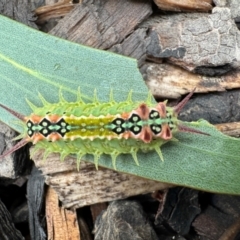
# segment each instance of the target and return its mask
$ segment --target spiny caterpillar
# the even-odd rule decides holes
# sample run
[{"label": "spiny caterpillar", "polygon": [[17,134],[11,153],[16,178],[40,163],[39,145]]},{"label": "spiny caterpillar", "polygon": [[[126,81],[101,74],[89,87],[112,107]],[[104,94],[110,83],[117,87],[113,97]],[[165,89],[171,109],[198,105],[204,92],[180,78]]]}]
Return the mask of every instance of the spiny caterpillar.
[{"label": "spiny caterpillar", "polygon": [[67,102],[63,97],[61,90],[59,91],[59,103],[49,103],[39,94],[44,107],[38,107],[27,100],[28,103],[33,112],[30,116],[24,116],[16,112],[1,104],[0,106],[21,120],[24,124],[24,131],[16,139],[23,139],[11,149],[7,151],[0,156],[2,158],[20,148],[29,142],[31,142],[35,145],[34,152],[40,149],[45,149],[44,160],[52,152],[59,152],[61,161],[69,154],[76,154],[77,158],[77,168],[79,169],[81,158],[86,154],[93,154],[96,168],[98,170],[98,162],[100,155],[105,154],[111,155],[113,167],[116,169],[116,159],[119,154],[131,154],[136,164],[139,165],[137,157],[137,153],[140,149],[144,152],[155,150],[163,162],[163,157],[160,148],[160,146],[172,139],[175,131],[192,132],[209,135],[208,134],[183,126],[177,118],[177,115],[193,94],[194,90],[181,102],[173,108],[166,106],[166,102],[153,103],[150,92],[146,102],[133,102],[131,90],[125,101],[119,102],[114,102],[112,90],[110,94],[110,101],[101,103],[97,99],[96,90],[94,93],[94,101],[91,103],[84,103],[78,90],[77,102]]}]

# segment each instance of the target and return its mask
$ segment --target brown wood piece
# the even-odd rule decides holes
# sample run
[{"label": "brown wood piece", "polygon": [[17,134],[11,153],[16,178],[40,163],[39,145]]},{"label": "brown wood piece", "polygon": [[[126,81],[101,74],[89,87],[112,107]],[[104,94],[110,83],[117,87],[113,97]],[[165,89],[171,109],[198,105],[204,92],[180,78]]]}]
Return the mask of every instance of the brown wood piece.
[{"label": "brown wood piece", "polygon": [[46,198],[46,217],[47,223],[48,239],[59,240],[80,239],[80,233],[77,220],[77,216],[75,210],[72,211],[64,209],[63,207],[59,207],[58,196],[55,190],[50,187],[49,187],[47,191]]},{"label": "brown wood piece", "polygon": [[111,201],[141,194],[147,193],[172,187],[173,185],[145,179],[131,175],[118,172],[104,168],[100,168],[97,172],[93,164],[81,161],[80,171],[78,172],[76,168],[76,158],[69,156],[62,163],[59,159],[59,154],[50,154],[47,160],[43,162],[43,151],[39,151],[32,157],[37,167],[41,169],[46,179],[46,183],[55,189],[58,194],[63,207],[76,209],[77,208],[98,203]]},{"label": "brown wood piece", "polygon": [[240,135],[240,122],[234,122],[230,123],[216,124],[215,126],[217,129],[225,134],[230,136],[239,137]]},{"label": "brown wood piece", "polygon": [[74,7],[74,5],[71,0],[61,0],[56,3],[43,6],[38,8],[34,11],[36,16],[38,17],[37,22],[40,23],[44,22],[52,18],[56,18],[59,17],[64,16],[71,11]]},{"label": "brown wood piece", "polygon": [[147,0],[140,0],[136,1],[126,0],[122,1],[114,0],[94,0],[92,1],[85,1],[81,4],[77,4],[74,9],[61,20],[58,23],[49,33],[56,36],[89,46],[101,49],[109,49],[115,44],[121,43],[137,26],[141,22],[149,16],[152,12],[151,1]]},{"label": "brown wood piece", "polygon": [[118,44],[116,44],[111,48],[108,50],[110,51],[121,54],[127,56],[137,59],[139,68],[143,66],[145,64],[146,56],[147,40],[146,42],[147,36],[147,30],[142,28],[140,28],[136,30],[126,38],[125,37],[124,41]]},{"label": "brown wood piece", "polygon": [[218,240],[235,240],[237,235],[240,231],[240,216],[239,218],[235,220],[233,224],[231,224],[221,236]]},{"label": "brown wood piece", "polygon": [[[239,196],[235,196],[219,194],[212,194],[208,202],[209,203],[193,221],[192,226],[198,234],[200,239],[210,239],[227,240],[231,240],[240,239],[235,236],[239,233],[240,221],[239,215],[240,209],[240,200]],[[207,197],[206,193],[202,193],[202,198]]]},{"label": "brown wood piece", "polygon": [[96,203],[98,204],[94,204],[90,206],[91,213],[92,215],[93,223],[95,223],[97,217],[102,211],[107,209],[107,203]]},{"label": "brown wood piece", "polygon": [[212,0],[180,0],[182,1],[176,0],[154,0],[154,1],[159,8],[166,11],[175,11],[179,12],[183,11],[187,12],[198,11],[208,12],[209,11],[212,9],[212,4],[213,4]]},{"label": "brown wood piece", "polygon": [[196,87],[195,93],[200,93],[215,92],[224,91],[228,89],[240,88],[240,71],[238,70],[230,73],[223,76],[215,77],[211,77],[205,76],[198,74],[192,73],[179,67],[169,64],[165,63],[159,64],[152,63],[146,65],[146,72],[147,78],[146,83],[149,88],[154,96],[158,98],[178,98],[182,95],[186,94],[193,90]]}]

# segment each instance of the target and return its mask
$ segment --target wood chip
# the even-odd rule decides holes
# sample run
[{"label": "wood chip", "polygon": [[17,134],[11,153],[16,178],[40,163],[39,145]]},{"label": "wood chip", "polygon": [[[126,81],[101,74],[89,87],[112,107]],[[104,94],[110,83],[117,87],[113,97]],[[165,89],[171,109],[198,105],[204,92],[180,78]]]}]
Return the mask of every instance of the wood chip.
[{"label": "wood chip", "polygon": [[114,0],[102,0],[98,1],[85,1],[81,4],[76,5],[74,9],[61,20],[49,33],[56,36],[89,46],[101,49],[106,49],[111,48],[114,44],[121,43],[124,39],[127,36],[136,28],[138,24],[148,17],[152,12],[151,2],[147,0],[139,0],[137,1],[125,0],[123,5],[122,1]]},{"label": "wood chip", "polygon": [[160,98],[168,99],[169,98],[178,98],[185,94],[186,94],[193,90],[196,86],[196,93],[200,93],[215,92],[224,91],[228,89],[240,88],[240,72],[239,70],[223,75],[225,76],[214,77],[204,76],[199,74],[195,74],[187,71],[179,67],[169,64],[165,63],[159,64],[152,63],[146,65],[146,83],[149,88],[155,97]]},{"label": "wood chip", "polygon": [[25,239],[22,235],[20,231],[16,229],[11,216],[9,212],[1,200],[0,201],[0,239],[3,240],[9,240],[7,239],[16,240],[23,240]]},{"label": "wood chip", "polygon": [[45,162],[42,161],[43,155],[43,151],[38,151],[33,158],[34,161],[37,167],[41,169],[46,179],[46,183],[56,190],[62,203],[63,207],[76,209],[77,208],[98,203],[111,201],[119,199],[123,199],[132,196],[151,192],[172,187],[172,185],[149,180],[131,175],[118,172],[104,168],[100,168],[97,172],[93,164],[82,161],[79,173],[76,169],[76,158],[68,156],[62,163],[59,159],[59,154],[51,154]]},{"label": "wood chip", "polygon": [[220,131],[227,135],[231,136],[238,137],[240,136],[240,122],[232,122],[232,123],[216,124],[215,127]]},{"label": "wood chip", "polygon": [[203,13],[181,14],[158,15],[151,17],[140,26],[149,28],[149,36],[151,39],[148,49],[147,54],[151,59],[154,58],[165,59],[188,70],[189,71],[210,76],[219,76],[238,68],[239,56],[238,57],[239,35],[239,31],[234,21],[231,17],[231,13],[229,8],[214,7],[211,14]]},{"label": "wood chip", "polygon": [[[0,164],[0,176],[5,178],[14,179],[18,178],[18,177],[24,173],[31,164],[29,161],[29,154],[28,147],[26,146],[21,149],[20,149],[13,153],[8,155],[3,159],[1,159]],[[0,155],[8,149],[10,149],[15,145],[16,141],[12,141],[13,138],[16,137],[16,133],[8,126],[3,123],[0,122]]]},{"label": "wood chip", "polygon": [[154,0],[154,1],[159,8],[166,11],[175,11],[179,12],[184,11],[190,12],[195,11],[200,11],[207,12],[211,10],[212,8],[212,4],[213,4],[212,0],[180,0],[182,1],[176,0]]},{"label": "wood chip", "polygon": [[62,207],[59,207],[58,195],[57,194],[54,189],[53,190],[50,186],[47,191],[46,198],[46,215],[47,225],[48,239],[60,240],[79,239],[80,239],[80,233],[78,225],[76,212],[67,210]]},{"label": "wood chip", "polygon": [[74,5],[71,0],[61,0],[56,3],[46,5],[38,8],[34,11],[36,16],[38,17],[37,22],[38,23],[42,23],[50,19],[64,16],[71,11],[74,7]]}]

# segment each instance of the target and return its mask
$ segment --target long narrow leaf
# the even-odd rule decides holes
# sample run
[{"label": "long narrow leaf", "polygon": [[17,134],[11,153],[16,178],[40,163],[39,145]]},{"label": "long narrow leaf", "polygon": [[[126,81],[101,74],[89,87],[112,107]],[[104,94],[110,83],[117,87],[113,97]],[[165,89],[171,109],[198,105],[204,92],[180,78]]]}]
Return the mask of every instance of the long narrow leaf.
[{"label": "long narrow leaf", "polygon": [[[35,104],[41,106],[41,103],[37,95],[39,91],[49,102],[58,102],[58,88],[62,89],[67,100],[75,101],[75,96],[78,86],[80,86],[85,100],[89,102],[92,98],[94,89],[97,89],[100,101],[108,101],[110,89],[114,91],[115,100],[120,101],[126,98],[130,88],[134,92],[133,96],[134,100],[146,100],[147,89],[137,68],[137,64],[135,60],[111,53],[94,49],[76,44],[41,33],[4,17],[0,17],[0,81],[1,95],[0,102],[21,113],[27,115],[31,112],[25,100],[26,97]],[[161,147],[165,162],[161,162],[156,152],[143,153],[139,152],[138,157],[140,167],[136,166],[131,156],[127,154],[120,155],[117,160],[117,170],[154,180],[220,193],[240,194],[240,141],[223,135],[206,122],[202,121],[190,125],[210,134],[210,136],[186,133],[177,133],[176,138],[180,141],[171,141]],[[0,120],[7,123],[12,127],[19,130],[12,122],[13,117],[4,110],[0,108]],[[103,155],[100,160],[100,164],[112,169],[112,162],[109,156]],[[87,155],[87,160],[92,161],[92,157]]]}]

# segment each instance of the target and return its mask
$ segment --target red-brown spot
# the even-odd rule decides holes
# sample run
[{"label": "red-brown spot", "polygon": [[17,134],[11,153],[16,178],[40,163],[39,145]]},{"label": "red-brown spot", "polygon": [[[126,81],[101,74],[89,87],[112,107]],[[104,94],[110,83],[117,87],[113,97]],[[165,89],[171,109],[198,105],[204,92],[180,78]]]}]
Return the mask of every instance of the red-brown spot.
[{"label": "red-brown spot", "polygon": [[33,114],[32,114],[29,119],[31,121],[35,124],[36,124],[40,123],[43,118],[43,117]]},{"label": "red-brown spot", "polygon": [[152,138],[151,139],[151,134],[149,132],[145,131],[143,137],[143,141],[147,143],[149,143],[150,142]]},{"label": "red-brown spot", "polygon": [[121,118],[126,119],[128,119],[130,114],[125,112],[126,113],[122,113],[121,116]]},{"label": "red-brown spot", "polygon": [[61,117],[57,115],[53,114],[54,115],[49,115],[48,117],[51,122],[53,123],[58,122]]},{"label": "red-brown spot", "polygon": [[136,110],[136,111],[140,118],[144,120],[148,119],[149,115],[149,110],[148,106],[144,103],[142,103]]},{"label": "red-brown spot", "polygon": [[162,130],[160,136],[162,139],[166,140],[170,140],[172,137],[172,133],[168,125],[169,124],[163,124],[162,126]]},{"label": "red-brown spot", "polygon": [[51,140],[53,142],[58,140],[61,139],[61,135],[57,133],[50,133],[52,134],[48,135],[47,139]]},{"label": "red-brown spot", "polygon": [[[135,135],[132,135],[130,131],[126,131],[128,132],[124,132],[122,135],[124,139],[128,139],[133,136]],[[120,135],[121,135],[121,134],[120,133]]]},{"label": "red-brown spot", "polygon": [[140,111],[141,109],[142,115],[146,115],[148,111],[148,109],[147,105],[143,103],[143,105],[142,103],[139,107]]},{"label": "red-brown spot", "polygon": [[35,133],[32,137],[31,139],[32,139],[33,144],[35,144],[39,141],[43,140],[45,137],[43,135],[39,133]]},{"label": "red-brown spot", "polygon": [[166,116],[166,106],[164,102],[159,102],[156,107],[156,109],[157,109],[159,113],[161,118],[165,118]]},{"label": "red-brown spot", "polygon": [[148,143],[150,143],[152,140],[152,133],[149,127],[147,127],[147,126],[143,128],[138,138],[140,138],[143,142]]},{"label": "red-brown spot", "polygon": [[165,136],[167,139],[171,139],[172,138],[172,134],[170,129],[169,126],[167,126],[166,131],[166,135]]},{"label": "red-brown spot", "polygon": [[24,122],[28,122],[29,119],[31,119],[27,116],[25,117],[24,118]]}]

